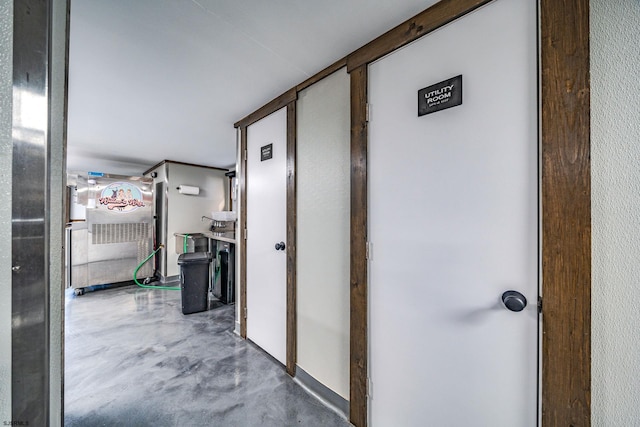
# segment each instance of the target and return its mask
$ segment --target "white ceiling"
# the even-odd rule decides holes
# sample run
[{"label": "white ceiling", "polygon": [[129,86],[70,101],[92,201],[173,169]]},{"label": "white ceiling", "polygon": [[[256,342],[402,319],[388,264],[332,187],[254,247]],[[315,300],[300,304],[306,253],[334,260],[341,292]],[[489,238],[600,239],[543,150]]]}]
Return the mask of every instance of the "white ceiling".
[{"label": "white ceiling", "polygon": [[232,167],[235,163],[235,136],[234,123],[294,86],[434,3],[438,0],[76,0],[72,0],[69,63],[68,171],[93,171],[118,174],[137,175],[164,159],[221,167]]}]

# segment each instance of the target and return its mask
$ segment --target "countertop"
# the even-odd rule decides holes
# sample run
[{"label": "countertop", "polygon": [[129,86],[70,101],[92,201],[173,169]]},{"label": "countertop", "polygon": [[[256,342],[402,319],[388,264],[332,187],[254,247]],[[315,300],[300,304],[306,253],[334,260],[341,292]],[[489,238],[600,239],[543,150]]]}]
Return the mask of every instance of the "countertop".
[{"label": "countertop", "polygon": [[209,239],[216,240],[235,244],[236,242],[235,236],[235,232],[205,232],[201,234]]},{"label": "countertop", "polygon": [[206,238],[236,244],[235,236],[235,232],[213,232],[209,231],[207,232],[181,233],[174,233],[175,237],[180,237],[189,236],[189,238],[197,239],[202,237]]}]

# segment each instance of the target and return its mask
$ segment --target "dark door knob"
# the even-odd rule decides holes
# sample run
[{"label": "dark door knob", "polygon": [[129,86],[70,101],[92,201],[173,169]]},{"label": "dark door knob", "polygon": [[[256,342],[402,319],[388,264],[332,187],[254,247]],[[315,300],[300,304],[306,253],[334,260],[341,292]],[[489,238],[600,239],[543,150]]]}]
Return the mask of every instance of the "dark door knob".
[{"label": "dark door knob", "polygon": [[522,311],[527,305],[527,301],[524,295],[516,291],[510,290],[502,293],[502,301],[506,308],[511,311],[518,312]]},{"label": "dark door knob", "polygon": [[280,242],[275,244],[275,249],[278,250],[285,250],[285,244],[284,242]]}]

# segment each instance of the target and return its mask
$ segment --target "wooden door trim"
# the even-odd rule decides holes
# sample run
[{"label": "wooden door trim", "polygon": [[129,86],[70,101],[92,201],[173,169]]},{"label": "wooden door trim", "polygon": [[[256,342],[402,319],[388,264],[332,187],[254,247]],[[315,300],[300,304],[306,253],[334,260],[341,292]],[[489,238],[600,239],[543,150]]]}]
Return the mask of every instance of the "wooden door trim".
[{"label": "wooden door trim", "polygon": [[[297,357],[297,309],[296,266],[297,248],[296,241],[297,201],[296,178],[296,154],[297,150],[296,125],[296,107],[297,93],[293,92],[293,100],[264,116],[263,118],[280,109],[286,108],[286,145],[287,149],[286,172],[286,216],[286,339],[286,369],[290,376],[295,376]],[[239,188],[241,204],[239,229],[237,233],[237,239],[241,240],[240,253],[240,334],[242,338],[247,339],[247,280],[246,276],[247,268],[247,241],[246,237],[247,223],[247,131],[248,126],[261,119],[257,119],[248,125],[240,125],[240,140],[241,170],[239,177]],[[269,108],[278,104],[273,103]],[[287,99],[292,98],[289,93]],[[261,112],[268,111],[261,108]],[[252,115],[253,118],[260,115]]]},{"label": "wooden door trim", "polygon": [[543,330],[542,339],[542,425],[590,425],[591,363],[591,216],[590,153],[589,10],[589,0],[540,0],[541,147],[542,259]]},{"label": "wooden door trim", "polygon": [[240,334],[242,338],[247,339],[247,282],[246,278],[247,266],[247,247],[246,242],[247,214],[247,140],[247,127],[243,125],[240,129],[240,157],[241,169],[238,178],[240,205],[240,211],[239,228],[236,232],[236,238],[240,245],[239,257],[240,267],[240,272],[239,276],[240,284]]},{"label": "wooden door trim", "polygon": [[328,67],[304,81],[296,86],[296,90],[298,93],[318,82],[323,79],[331,75],[347,65],[347,59],[346,57],[339,60],[332,64]]},{"label": "wooden door trim", "polygon": [[[541,404],[543,425],[591,425],[590,403],[590,326],[591,249],[590,164],[589,45],[588,0],[571,0],[564,2],[541,0],[539,20],[541,34],[540,55],[541,113],[540,150],[542,157],[541,183],[542,219],[542,293],[545,302],[543,316]],[[367,359],[354,352],[367,347],[368,328],[354,321],[354,313],[367,312],[367,268],[362,245],[366,240],[366,232],[352,226],[351,294],[351,393],[350,420],[356,426],[367,426],[367,389]],[[490,1],[443,0],[347,57],[347,66],[352,76],[370,63],[485,4]],[[362,152],[366,153],[367,135],[357,132],[362,117],[366,115],[366,104],[360,99],[363,88],[352,86],[352,146],[365,147],[356,152],[352,151],[352,191],[366,191],[366,163],[361,160]],[[352,193],[352,224],[366,218],[367,199],[354,203],[357,194]]]},{"label": "wooden door trim", "polygon": [[349,72],[361,66],[366,65],[449,23],[494,0],[442,0],[387,32],[351,54],[347,58],[347,71]]},{"label": "wooden door trim", "polygon": [[297,199],[296,162],[297,156],[296,119],[296,101],[294,100],[287,105],[287,190],[286,249],[287,256],[286,321],[286,369],[290,376],[295,376],[297,359],[297,266],[296,262],[297,256]]},{"label": "wooden door trim", "polygon": [[294,87],[271,101],[260,108],[234,124],[234,127],[239,128],[245,128],[256,122],[281,109],[297,99],[297,89]]},{"label": "wooden door trim", "polygon": [[350,422],[355,426],[366,426],[368,410],[368,300],[368,273],[366,253],[368,214],[367,206],[368,202],[367,158],[368,142],[367,102],[368,98],[368,65],[364,64],[350,73],[351,103],[351,199],[350,244],[350,387]]}]

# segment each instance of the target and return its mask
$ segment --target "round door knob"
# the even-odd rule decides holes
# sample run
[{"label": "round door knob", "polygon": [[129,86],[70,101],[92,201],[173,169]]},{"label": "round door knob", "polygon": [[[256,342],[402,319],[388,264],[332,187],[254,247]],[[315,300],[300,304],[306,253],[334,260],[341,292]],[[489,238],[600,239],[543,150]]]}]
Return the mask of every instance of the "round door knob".
[{"label": "round door knob", "polygon": [[285,244],[284,242],[280,242],[275,244],[275,249],[278,250],[284,250],[285,248]]},{"label": "round door knob", "polygon": [[510,290],[502,293],[502,301],[506,308],[511,311],[518,312],[522,311],[527,305],[527,301],[524,295],[517,291]]}]

